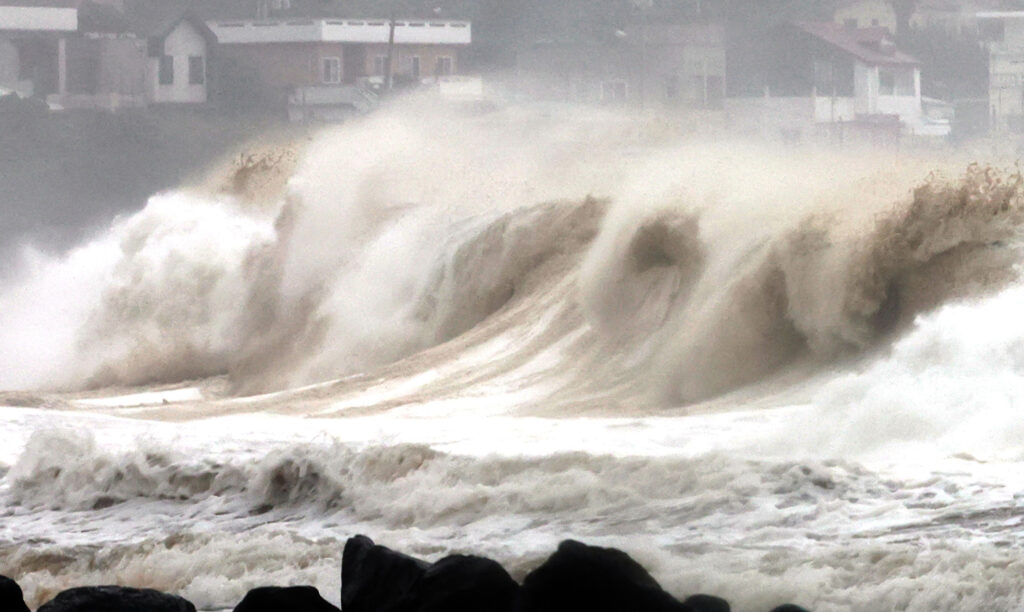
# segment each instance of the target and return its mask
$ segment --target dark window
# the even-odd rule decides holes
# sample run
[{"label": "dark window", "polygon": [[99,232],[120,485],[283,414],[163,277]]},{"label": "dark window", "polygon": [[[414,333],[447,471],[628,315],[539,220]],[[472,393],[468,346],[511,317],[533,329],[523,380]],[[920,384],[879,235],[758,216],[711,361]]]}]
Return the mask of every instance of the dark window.
[{"label": "dark window", "polygon": [[337,84],[341,82],[341,62],[339,57],[324,57],[322,60],[321,81],[325,84]]},{"label": "dark window", "polygon": [[378,55],[374,57],[374,75],[384,75],[386,71],[387,59],[387,55]]},{"label": "dark window", "polygon": [[628,88],[625,81],[616,80],[614,81],[605,81],[601,83],[601,101],[606,104],[620,104],[626,102],[628,93]]},{"label": "dark window", "polygon": [[910,97],[915,96],[916,92],[914,73],[913,69],[904,69],[899,71],[895,75],[895,95],[899,96]]},{"label": "dark window", "polygon": [[27,45],[18,47],[18,55],[19,67],[18,78],[21,80],[28,80],[34,78],[35,68],[35,59],[32,54],[31,49]]},{"label": "dark window", "polygon": [[670,75],[665,78],[665,96],[666,100],[674,101],[679,98],[680,92],[680,80],[678,76],[674,75]]},{"label": "dark window", "polygon": [[203,56],[189,56],[189,85],[201,85],[205,83],[205,62]]},{"label": "dark window", "polygon": [[856,19],[845,19],[844,22],[844,26],[847,28],[851,29],[855,29],[858,27],[858,23]]},{"label": "dark window", "polygon": [[893,72],[886,70],[879,70],[879,94],[890,96],[895,94],[895,76]]},{"label": "dark window", "polygon": [[420,67],[420,56],[412,56],[410,59],[410,75],[415,79],[419,79],[421,74]]},{"label": "dark window", "polygon": [[160,85],[172,85],[174,82],[174,60],[173,56],[164,55],[159,58],[159,63],[158,80]]},{"label": "dark window", "polygon": [[723,108],[724,100],[724,80],[722,76],[709,75],[706,80],[706,96],[705,107],[713,109],[719,109]]},{"label": "dark window", "polygon": [[452,58],[447,56],[442,56],[437,58],[436,62],[435,75],[438,76],[446,76],[451,75],[453,71],[452,66]]}]

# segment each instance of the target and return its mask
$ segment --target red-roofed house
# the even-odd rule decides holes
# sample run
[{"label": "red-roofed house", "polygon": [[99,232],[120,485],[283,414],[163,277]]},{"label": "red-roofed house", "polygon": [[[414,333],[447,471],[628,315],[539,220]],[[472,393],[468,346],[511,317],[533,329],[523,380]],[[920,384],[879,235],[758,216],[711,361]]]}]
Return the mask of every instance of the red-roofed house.
[{"label": "red-roofed house", "polygon": [[[837,132],[836,126],[869,126],[871,130],[883,126],[899,126],[903,133],[945,135],[949,127],[929,125],[922,114],[919,64],[916,59],[897,49],[891,36],[885,27],[854,28],[835,23],[796,23],[784,26],[767,46],[764,67],[764,96],[760,98],[735,99],[730,102],[732,113],[737,122],[750,121],[753,114],[762,131],[780,131],[795,138],[810,130]],[[817,129],[827,125],[827,130]]]}]

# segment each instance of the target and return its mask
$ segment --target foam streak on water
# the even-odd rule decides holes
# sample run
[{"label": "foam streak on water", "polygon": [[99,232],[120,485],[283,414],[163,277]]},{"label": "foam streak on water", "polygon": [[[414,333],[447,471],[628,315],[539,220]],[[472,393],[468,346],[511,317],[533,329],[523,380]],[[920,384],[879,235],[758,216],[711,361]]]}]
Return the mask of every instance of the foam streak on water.
[{"label": "foam streak on water", "polygon": [[69,585],[113,582],[178,591],[208,610],[228,607],[258,584],[315,584],[336,602],[341,543],[357,532],[426,558],[470,550],[493,556],[521,576],[566,536],[622,547],[642,561],[673,593],[716,592],[752,612],[792,599],[819,610],[1015,609],[1024,604],[1020,560],[1024,379],[1019,236],[1024,210],[1019,176],[990,168],[868,156],[691,143],[626,154],[627,130],[605,116],[559,121],[513,110],[470,119],[397,110],[322,133],[282,167],[259,166],[281,178],[262,181],[250,170],[159,196],[85,245],[56,256],[26,246],[20,272],[0,285],[0,389],[0,558],[0,571],[20,579],[35,604]]}]

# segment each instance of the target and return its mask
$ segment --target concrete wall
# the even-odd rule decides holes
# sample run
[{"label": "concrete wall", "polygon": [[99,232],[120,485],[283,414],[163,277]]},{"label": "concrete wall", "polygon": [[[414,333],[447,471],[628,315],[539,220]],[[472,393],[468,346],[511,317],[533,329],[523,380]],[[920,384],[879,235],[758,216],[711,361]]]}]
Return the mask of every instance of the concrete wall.
[{"label": "concrete wall", "polygon": [[725,108],[729,126],[739,134],[748,137],[756,137],[772,141],[799,141],[814,130],[813,117],[815,110],[813,98],[801,97],[755,97],[753,98],[730,98],[725,101]]},{"label": "concrete wall", "polygon": [[154,103],[203,103],[207,101],[207,93],[208,79],[204,79],[204,83],[193,85],[189,83],[189,56],[201,56],[207,64],[209,60],[205,39],[188,22],[182,21],[174,31],[164,40],[164,54],[173,57],[173,83],[166,85],[159,84],[159,73],[160,57],[148,57],[147,80],[149,84],[149,98]]}]

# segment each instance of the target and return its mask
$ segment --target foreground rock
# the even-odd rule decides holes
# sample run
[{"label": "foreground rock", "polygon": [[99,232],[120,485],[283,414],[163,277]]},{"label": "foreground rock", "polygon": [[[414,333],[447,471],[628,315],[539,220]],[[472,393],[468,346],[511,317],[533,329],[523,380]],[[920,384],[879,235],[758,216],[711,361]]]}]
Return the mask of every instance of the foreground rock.
[{"label": "foreground rock", "polygon": [[54,599],[40,607],[36,612],[196,612],[194,605],[183,598],[149,589],[139,589],[115,586],[99,586],[74,588],[59,593]]},{"label": "foreground rock", "polygon": [[356,536],[346,543],[342,563],[342,609],[346,612],[477,612],[483,610],[490,612],[512,612],[519,586],[501,566],[493,560],[475,556],[453,555],[431,564],[375,544],[366,536]]},{"label": "foreground rock", "polygon": [[412,612],[477,612],[484,610],[491,612],[509,612],[513,609],[519,587],[503,567],[493,560],[475,556],[453,555],[438,561],[425,571],[414,591],[408,610]]},{"label": "foreground rock", "polygon": [[341,571],[342,575],[341,601],[344,612],[393,612],[404,610],[416,586],[430,565],[426,562],[375,544],[370,538],[360,535],[349,539],[344,548]]},{"label": "foreground rock", "polygon": [[663,590],[648,572],[624,552],[616,549],[595,547],[570,540],[560,543],[557,552],[526,577],[521,588],[516,612],[619,612],[625,610],[640,612],[695,612],[694,608],[677,600]]},{"label": "foreground rock", "polygon": [[689,606],[696,612],[731,612],[731,606],[726,600],[719,597],[705,594],[697,594],[689,597],[682,602]]},{"label": "foreground rock", "polygon": [[234,612],[338,612],[338,608],[323,599],[318,590],[311,586],[297,586],[295,587],[261,587],[249,591],[240,603],[234,608]]},{"label": "foreground rock", "polygon": [[29,609],[25,603],[22,590],[18,584],[13,580],[4,576],[0,575],[0,611],[8,612],[29,612]]}]

